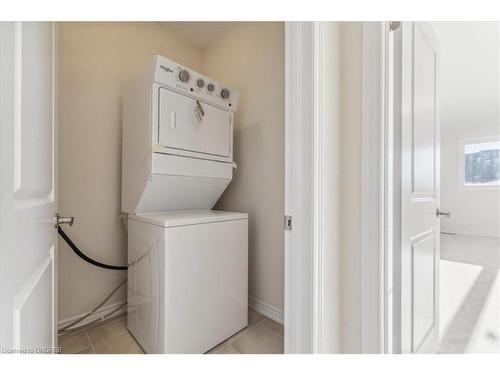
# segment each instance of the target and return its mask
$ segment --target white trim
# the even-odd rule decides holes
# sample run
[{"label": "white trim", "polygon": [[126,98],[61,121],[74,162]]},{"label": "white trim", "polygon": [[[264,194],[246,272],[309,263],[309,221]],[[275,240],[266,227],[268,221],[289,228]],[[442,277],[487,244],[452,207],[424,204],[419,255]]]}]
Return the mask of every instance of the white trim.
[{"label": "white trim", "polygon": [[248,304],[250,308],[270,319],[277,322],[277,323],[284,324],[284,312],[281,310],[271,305],[259,300],[256,298],[249,296]]},{"label": "white trim", "polygon": [[313,285],[313,328],[312,353],[322,353],[323,349],[323,303],[322,299],[323,293],[323,261],[324,257],[323,253],[324,245],[322,229],[323,225],[324,210],[323,199],[324,147],[325,136],[324,127],[324,79],[324,24],[323,22],[314,22],[313,36],[314,48],[313,52],[314,76],[313,142],[313,161],[314,165],[313,184]]},{"label": "white trim", "polygon": [[387,201],[385,200],[387,175],[386,164],[388,153],[386,138],[387,134],[386,103],[387,86],[386,75],[386,40],[388,33],[388,24],[383,22],[363,22],[363,116],[362,139],[362,195],[361,266],[361,298],[362,304],[361,319],[362,353],[383,353],[387,351],[386,312],[387,303],[386,292],[387,277],[385,271],[387,237],[385,231]]},{"label": "white trim", "polygon": [[[53,142],[52,163],[53,169],[51,197],[56,206],[55,212],[58,212],[57,185],[58,177],[58,166],[57,162],[58,148],[58,141],[57,143],[59,126],[58,119],[58,74],[59,70],[58,61],[58,27],[56,22],[52,22],[52,29],[53,27],[52,38],[53,47],[52,56],[52,103],[53,129],[52,138]],[[57,261],[59,252],[58,239],[58,235],[54,233],[55,238],[54,245],[54,258],[56,260],[53,264],[53,318],[52,324],[53,342],[54,347],[58,346],[57,324],[58,320],[58,310],[59,298],[58,294],[59,290],[59,262]]]},{"label": "white trim", "polygon": [[[325,25],[320,22],[286,22],[285,28],[285,214],[293,217],[292,230],[285,232],[285,353],[321,353],[323,349],[324,331],[324,319],[337,319],[337,317],[323,316],[323,280],[325,276],[323,272],[323,251],[333,251],[325,247],[323,232],[323,220],[325,216],[323,195],[329,193],[323,186],[323,162],[325,158],[323,145],[326,126],[324,116],[324,103],[330,105],[324,97],[324,59],[323,52],[326,45],[324,41]],[[329,285],[329,293],[335,294],[336,285]]]},{"label": "white trim", "polygon": [[313,22],[286,22],[285,29],[285,214],[293,217],[292,231],[285,231],[285,317],[284,321],[285,343],[285,353],[312,353],[313,313],[312,251],[303,251],[313,248],[313,174],[311,166],[313,162],[312,148],[313,144],[312,124],[314,123],[313,112],[313,99],[314,95],[313,78]]},{"label": "white trim", "polygon": [[470,236],[487,237],[498,238],[500,237],[500,233],[498,232],[482,232],[459,229],[450,228],[446,228],[442,226],[441,227],[441,234],[448,234],[465,235]]},{"label": "white trim", "polygon": [[[5,56],[10,54],[5,53],[6,45],[8,41],[9,29],[7,29],[7,23],[3,22],[0,22],[0,129],[6,126],[6,122],[4,99],[8,90],[8,82],[7,75],[12,74],[6,71],[5,66]],[[3,294],[2,277],[4,265],[3,257],[4,252],[3,250],[4,226],[3,187],[2,174],[0,171],[0,197],[0,305],[3,300]],[[4,343],[2,327],[3,315],[2,309],[0,306],[0,343]],[[3,155],[1,135],[0,133],[0,155]]]},{"label": "white trim", "polygon": [[14,65],[14,122],[14,173],[14,192],[17,192],[21,187],[21,147],[22,112],[23,100],[22,96],[23,92],[22,72],[23,68],[23,26],[22,22],[18,21],[14,23],[14,45],[13,49]]},{"label": "white trim", "polygon": [[[126,302],[126,301],[119,302],[104,306],[99,309],[93,314],[87,318],[75,325],[71,329],[80,327],[96,319],[103,320],[105,315],[106,315]],[[58,322],[58,330],[64,326],[84,316],[90,312],[90,311],[84,313],[64,319]],[[113,317],[123,314],[118,312],[117,312]],[[122,308],[126,309],[126,305]],[[111,319],[111,317],[107,319]]]}]

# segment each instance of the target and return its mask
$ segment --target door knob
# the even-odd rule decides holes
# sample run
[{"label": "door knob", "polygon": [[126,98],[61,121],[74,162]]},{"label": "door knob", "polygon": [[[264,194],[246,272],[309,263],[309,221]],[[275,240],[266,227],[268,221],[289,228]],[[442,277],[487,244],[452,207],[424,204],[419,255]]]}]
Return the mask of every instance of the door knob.
[{"label": "door knob", "polygon": [[436,215],[437,217],[441,217],[441,216],[449,218],[451,215],[451,213],[449,212],[443,212],[438,209],[440,208],[436,209]]},{"label": "door knob", "polygon": [[63,224],[67,224],[68,226],[72,226],[74,222],[74,217],[62,217],[57,213],[55,213],[54,216],[54,226],[56,229],[59,225]]}]

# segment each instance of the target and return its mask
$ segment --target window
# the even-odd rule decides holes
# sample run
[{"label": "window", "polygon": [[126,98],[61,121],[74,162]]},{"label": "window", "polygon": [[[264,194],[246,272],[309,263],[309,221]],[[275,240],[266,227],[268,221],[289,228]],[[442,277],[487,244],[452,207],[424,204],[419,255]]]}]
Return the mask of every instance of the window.
[{"label": "window", "polygon": [[463,141],[461,143],[461,182],[464,187],[496,187],[500,186],[500,167],[499,163],[500,151],[500,138],[495,136]]}]

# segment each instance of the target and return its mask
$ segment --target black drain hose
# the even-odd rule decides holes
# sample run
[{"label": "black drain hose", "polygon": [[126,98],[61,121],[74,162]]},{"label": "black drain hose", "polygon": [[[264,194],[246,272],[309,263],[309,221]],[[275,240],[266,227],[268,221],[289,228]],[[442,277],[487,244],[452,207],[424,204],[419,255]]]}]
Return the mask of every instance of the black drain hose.
[{"label": "black drain hose", "polygon": [[92,259],[87,256],[82,252],[79,249],[65,233],[61,228],[59,225],[58,230],[59,235],[65,240],[65,241],[75,253],[77,255],[81,258],[87,262],[96,266],[99,267],[112,270],[127,270],[128,266],[115,266],[102,263],[99,262]]}]

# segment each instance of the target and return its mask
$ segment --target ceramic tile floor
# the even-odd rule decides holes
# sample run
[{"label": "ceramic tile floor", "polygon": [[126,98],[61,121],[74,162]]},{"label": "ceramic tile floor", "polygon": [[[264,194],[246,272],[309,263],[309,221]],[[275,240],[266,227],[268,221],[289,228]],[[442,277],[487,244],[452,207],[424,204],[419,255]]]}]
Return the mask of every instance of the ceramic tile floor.
[{"label": "ceramic tile floor", "polygon": [[[143,354],[143,351],[128,331],[126,327],[126,315],[122,315],[95,327],[84,329],[68,334],[59,336],[59,343],[63,354]],[[282,354],[284,349],[283,326],[250,309],[248,315],[249,323],[248,327],[231,337],[208,352],[208,354]]]}]

